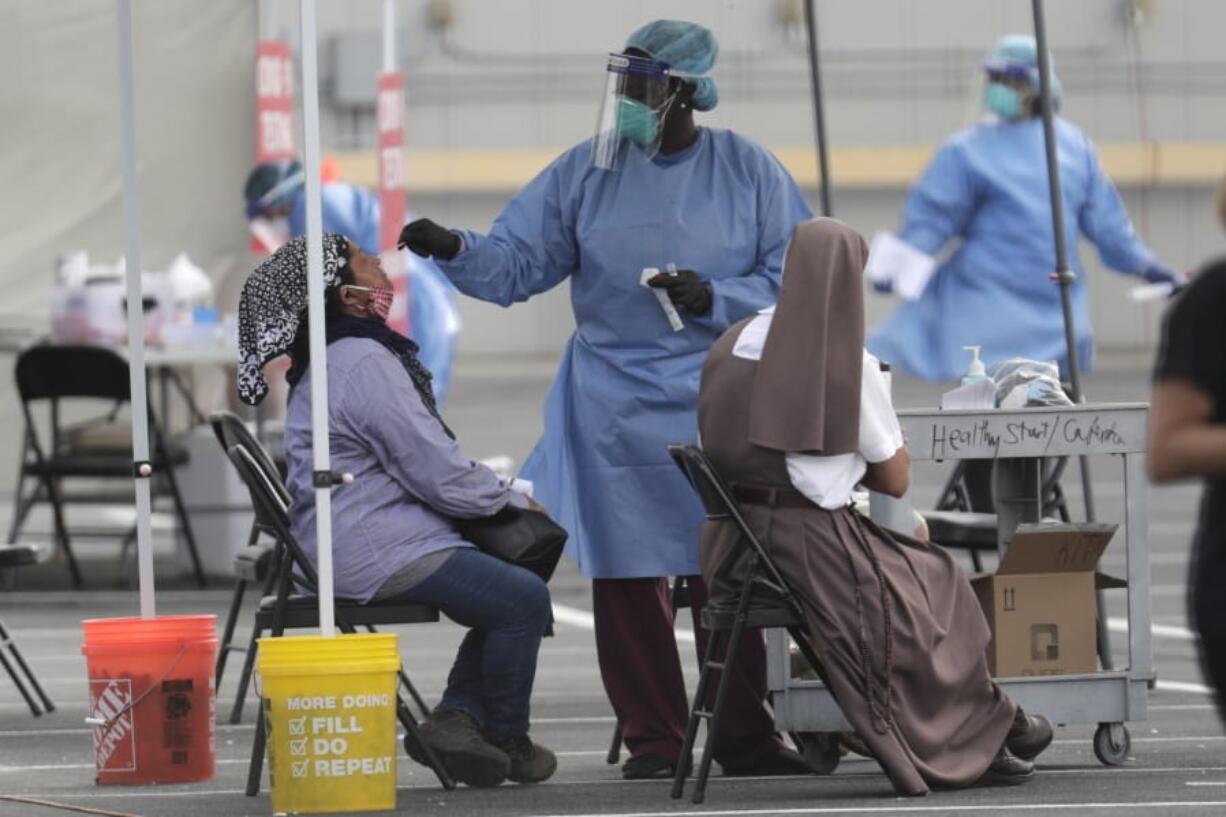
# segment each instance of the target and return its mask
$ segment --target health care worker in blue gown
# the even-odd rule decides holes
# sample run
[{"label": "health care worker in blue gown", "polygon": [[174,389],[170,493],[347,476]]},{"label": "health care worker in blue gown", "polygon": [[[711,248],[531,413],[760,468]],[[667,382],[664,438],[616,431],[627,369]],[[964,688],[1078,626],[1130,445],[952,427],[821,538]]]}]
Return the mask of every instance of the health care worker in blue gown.
[{"label": "health care worker in blue gown", "polygon": [[[487,235],[442,227],[424,218],[407,226],[401,242],[415,253],[432,256],[462,293],[502,305],[519,302],[569,280],[576,328],[545,404],[543,437],[525,464],[522,475],[536,482],[536,497],[571,533],[571,550],[584,576],[592,577],[597,648],[603,680],[631,753],[622,773],[628,778],[671,776],[682,742],[687,716],[686,696],[665,577],[689,576],[693,609],[700,610],[705,598],[698,562],[698,535],[704,514],[694,492],[668,456],[667,445],[696,439],[696,401],[702,363],[711,345],[731,324],[776,301],[786,245],[794,226],[812,213],[790,176],[768,151],[734,132],[696,126],[692,112],[714,109],[718,96],[709,72],[718,50],[711,31],[692,23],[656,20],[631,34],[623,53],[608,57],[606,93],[596,136],[563,153],[509,202]],[[808,771],[796,753],[784,749],[762,704],[765,688],[761,639],[738,657],[736,704],[725,718],[717,758],[727,773],[795,773]],[[680,320],[675,331],[663,304],[671,304]]]},{"label": "health care worker in blue gown", "polygon": [[[453,288],[434,263],[408,254],[405,267],[409,285],[409,336],[419,347],[418,357],[433,376],[432,385],[437,403],[441,406],[445,403],[454,358],[459,325]],[[301,163],[295,160],[260,163],[249,175],[245,185],[246,213],[255,234],[273,251],[282,243],[305,233],[305,177]],[[341,181],[325,180],[321,192],[323,231],[343,234],[357,243],[362,251],[372,255],[379,255],[381,207],[378,196],[367,189]]]},{"label": "health care worker in blue gown", "polygon": [[[867,272],[879,291],[888,291],[900,267],[931,271],[935,257],[955,238],[962,243],[935,270],[916,300],[904,300],[895,313],[869,336],[867,346],[874,355],[926,380],[951,380],[966,372],[969,360],[963,346],[978,345],[988,366],[1017,356],[1058,363],[1067,377],[1067,352],[1059,289],[1050,277],[1056,268],[1035,40],[1027,35],[1010,35],[1000,39],[987,57],[984,105],[991,116],[944,142],[907,199],[898,236],[877,236]],[[1077,277],[1071,291],[1080,362],[1088,367],[1093,359],[1093,336],[1087,307],[1088,289],[1075,248],[1080,233],[1095,245],[1104,264],[1118,272],[1178,288],[1184,279],[1163,265],[1135,233],[1115,187],[1103,173],[1093,144],[1079,128],[1061,117],[1055,123],[1070,263]],[[1061,87],[1053,74],[1053,106],[1059,110]],[[898,279],[896,290],[907,298],[906,285]]]}]

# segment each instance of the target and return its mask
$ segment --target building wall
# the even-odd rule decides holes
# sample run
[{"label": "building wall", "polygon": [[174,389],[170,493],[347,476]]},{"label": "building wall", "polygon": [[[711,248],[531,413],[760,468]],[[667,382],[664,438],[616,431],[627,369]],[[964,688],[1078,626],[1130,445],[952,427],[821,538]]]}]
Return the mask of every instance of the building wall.
[{"label": "building wall", "polygon": [[[658,16],[696,20],[712,27],[720,41],[720,106],[701,122],[735,129],[777,150],[811,145],[813,129],[800,2],[774,0],[593,3],[570,0],[400,0],[397,44],[408,81],[408,151],[455,151],[560,150],[590,135],[603,82],[603,57],[640,23]],[[934,146],[979,115],[980,64],[987,46],[1002,33],[1031,31],[1030,2],[1007,0],[817,0],[829,142],[838,147]],[[1217,33],[1226,25],[1226,5],[1215,0],[1082,0],[1047,4],[1050,39],[1065,92],[1064,113],[1104,146],[1194,142],[1226,145],[1226,70]],[[363,76],[377,69],[381,0],[352,0],[320,4],[325,147],[334,151],[364,150],[370,145],[373,95],[363,96]],[[1138,229],[1168,265],[1191,267],[1220,247],[1220,232],[1211,215],[1212,188],[1224,167],[1206,166],[1198,178],[1173,183],[1134,178],[1121,188]],[[508,311],[465,299],[462,350],[470,354],[557,354],[571,326],[564,292],[554,292]],[[1094,292],[1093,316],[1103,347],[1144,349],[1153,343],[1158,307],[1137,307],[1126,298],[1132,282],[1103,270],[1092,248],[1082,248]],[[409,208],[447,224],[486,229],[511,190],[417,190],[408,178]],[[908,180],[843,189],[834,177],[834,212],[867,234],[895,225]],[[275,26],[293,34],[293,3],[267,0]],[[868,305],[871,322],[892,309],[891,300],[873,297]],[[815,204],[818,191],[810,184],[805,192]]]}]

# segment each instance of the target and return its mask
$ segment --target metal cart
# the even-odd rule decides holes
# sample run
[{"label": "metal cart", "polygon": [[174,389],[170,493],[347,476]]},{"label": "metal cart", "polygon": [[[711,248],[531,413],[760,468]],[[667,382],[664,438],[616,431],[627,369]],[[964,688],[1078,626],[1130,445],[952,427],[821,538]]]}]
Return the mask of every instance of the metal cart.
[{"label": "metal cart", "polygon": [[[1088,674],[996,679],[1013,700],[1024,708],[1060,724],[1098,723],[1092,744],[1096,757],[1106,765],[1121,765],[1128,757],[1131,741],[1125,722],[1146,720],[1148,687],[1153,678],[1150,624],[1150,575],[1148,541],[1148,486],[1143,460],[1148,406],[1140,403],[1078,406],[1067,408],[972,411],[904,410],[898,414],[914,462],[971,459],[997,460],[995,487],[998,515],[998,547],[1002,553],[1019,523],[1039,521],[1041,472],[1043,458],[1112,454],[1122,458],[1124,478],[1128,640],[1127,668]],[[788,732],[825,732],[851,729],[829,692],[820,682],[792,679],[787,631],[767,630],[768,687],[772,694],[777,729]],[[907,531],[912,525],[910,500],[872,496],[872,517],[882,525]]]}]

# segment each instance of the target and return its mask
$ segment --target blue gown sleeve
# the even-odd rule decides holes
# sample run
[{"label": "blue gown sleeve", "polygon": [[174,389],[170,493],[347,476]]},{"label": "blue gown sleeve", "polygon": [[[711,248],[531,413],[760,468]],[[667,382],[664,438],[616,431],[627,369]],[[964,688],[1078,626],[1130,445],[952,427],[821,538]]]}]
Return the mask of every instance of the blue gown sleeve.
[{"label": "blue gown sleeve", "polygon": [[1141,275],[1155,260],[1153,254],[1135,233],[1116,187],[1103,172],[1092,143],[1086,137],[1084,144],[1087,168],[1087,189],[1083,206],[1077,215],[1079,227],[1084,235],[1095,244],[1103,264],[1115,270],[1126,274]]},{"label": "blue gown sleeve", "polygon": [[908,194],[904,208],[899,238],[916,249],[930,256],[936,256],[949,241],[964,234],[976,204],[976,186],[961,145],[955,141],[948,141],[938,150],[919,181]]},{"label": "blue gown sleeve", "polygon": [[[788,244],[797,223],[813,218],[813,212],[790,174],[772,157],[768,157],[768,172],[763,175],[767,181],[759,197],[757,232],[757,262],[754,268],[743,275],[710,280],[713,299],[711,313],[698,319],[723,331],[741,319],[777,301],[781,284],[782,268]],[[728,206],[737,206],[731,201]]]},{"label": "blue gown sleeve", "polygon": [[571,157],[568,153],[546,168],[511,200],[496,219],[488,235],[457,229],[464,242],[463,250],[451,261],[438,260],[438,264],[459,291],[472,297],[506,306],[551,289],[575,271],[578,265],[579,255],[574,226],[576,210],[568,195]]}]

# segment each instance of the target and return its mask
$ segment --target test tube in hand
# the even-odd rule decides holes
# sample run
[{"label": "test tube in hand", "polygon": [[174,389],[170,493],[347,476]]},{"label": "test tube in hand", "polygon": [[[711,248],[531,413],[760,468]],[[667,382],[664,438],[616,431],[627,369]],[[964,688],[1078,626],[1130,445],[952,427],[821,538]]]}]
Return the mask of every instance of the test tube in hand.
[{"label": "test tube in hand", "polygon": [[[678,332],[682,331],[685,327],[680,315],[665,289],[650,287],[648,282],[653,278],[661,274],[658,268],[648,267],[643,269],[641,276],[641,285],[646,286],[653,291],[657,300],[665,314],[673,331]],[[676,264],[668,263],[666,274],[672,276],[677,274]]]}]

